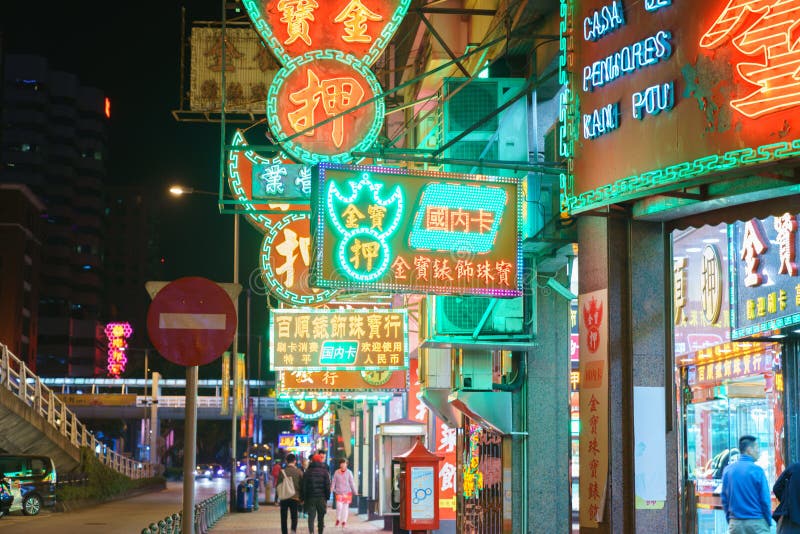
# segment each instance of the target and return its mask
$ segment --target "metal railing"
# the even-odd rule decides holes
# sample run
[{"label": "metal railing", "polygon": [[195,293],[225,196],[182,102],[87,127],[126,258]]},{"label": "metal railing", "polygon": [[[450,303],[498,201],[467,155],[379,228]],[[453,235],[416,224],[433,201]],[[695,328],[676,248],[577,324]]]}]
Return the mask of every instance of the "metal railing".
[{"label": "metal railing", "polygon": [[51,426],[70,441],[76,448],[89,447],[104,465],[133,479],[152,477],[161,473],[162,466],[133,460],[114,451],[98,440],[53,391],[42,383],[39,377],[28,368],[25,363],[12,354],[5,345],[0,344],[0,386],[16,395],[19,399],[29,406]]},{"label": "metal railing", "polygon": [[227,513],[228,506],[227,495],[227,491],[223,491],[195,505],[194,512],[194,524],[193,533],[189,533],[182,530],[182,513],[175,513],[143,529],[140,534],[206,534],[217,522],[221,518]]}]

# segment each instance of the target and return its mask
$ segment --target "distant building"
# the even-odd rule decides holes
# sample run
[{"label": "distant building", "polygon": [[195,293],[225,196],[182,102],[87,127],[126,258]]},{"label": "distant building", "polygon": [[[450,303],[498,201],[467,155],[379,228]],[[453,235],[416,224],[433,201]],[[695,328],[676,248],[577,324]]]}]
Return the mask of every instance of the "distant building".
[{"label": "distant building", "polygon": [[40,260],[42,244],[40,215],[44,210],[44,206],[28,187],[20,184],[0,184],[0,277],[0,342],[6,346],[32,369],[36,367]]},{"label": "distant building", "polygon": [[98,89],[82,86],[75,75],[51,69],[45,59],[39,56],[7,54],[4,58],[1,100],[3,112],[0,142],[0,183],[26,185],[43,203],[42,225],[41,278],[39,284],[39,316],[36,366],[39,374],[45,376],[93,376],[103,374],[105,365],[105,342],[100,317],[103,307],[102,245],[103,183],[106,176],[106,120],[104,114],[105,95]]}]

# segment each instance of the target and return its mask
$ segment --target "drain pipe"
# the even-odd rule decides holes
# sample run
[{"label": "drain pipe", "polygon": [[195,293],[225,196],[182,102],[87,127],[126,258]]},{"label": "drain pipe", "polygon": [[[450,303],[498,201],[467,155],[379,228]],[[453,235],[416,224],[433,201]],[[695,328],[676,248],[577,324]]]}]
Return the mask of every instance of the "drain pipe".
[{"label": "drain pipe", "polygon": [[525,382],[526,378],[527,360],[527,352],[521,352],[517,360],[517,368],[515,376],[510,382],[498,383],[492,383],[492,390],[513,392],[519,390]]}]

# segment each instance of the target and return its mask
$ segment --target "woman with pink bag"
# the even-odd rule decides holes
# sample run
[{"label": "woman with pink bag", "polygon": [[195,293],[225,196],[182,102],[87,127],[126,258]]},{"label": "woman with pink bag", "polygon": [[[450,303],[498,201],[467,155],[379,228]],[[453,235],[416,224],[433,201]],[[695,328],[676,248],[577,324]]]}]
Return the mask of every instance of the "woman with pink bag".
[{"label": "woman with pink bag", "polygon": [[339,467],[334,473],[331,485],[331,489],[334,495],[336,504],[337,516],[336,526],[341,525],[344,529],[348,516],[350,503],[352,502],[352,498],[356,491],[353,474],[347,467],[347,460],[342,458],[339,462]]}]

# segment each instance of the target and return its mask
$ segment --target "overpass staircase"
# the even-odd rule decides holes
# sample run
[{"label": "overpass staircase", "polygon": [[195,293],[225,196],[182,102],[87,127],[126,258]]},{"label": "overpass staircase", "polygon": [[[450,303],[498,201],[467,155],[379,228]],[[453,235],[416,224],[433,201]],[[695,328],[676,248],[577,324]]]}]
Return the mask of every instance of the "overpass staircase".
[{"label": "overpass staircase", "polygon": [[93,451],[101,463],[133,479],[155,476],[160,473],[161,466],[133,460],[112,450],[96,439],[87,427],[79,421],[74,412],[19,359],[9,351],[5,345],[0,344],[0,448],[3,452],[15,454],[35,454],[49,456],[54,460],[58,473],[74,471],[81,465],[81,448],[86,447]]}]

